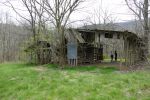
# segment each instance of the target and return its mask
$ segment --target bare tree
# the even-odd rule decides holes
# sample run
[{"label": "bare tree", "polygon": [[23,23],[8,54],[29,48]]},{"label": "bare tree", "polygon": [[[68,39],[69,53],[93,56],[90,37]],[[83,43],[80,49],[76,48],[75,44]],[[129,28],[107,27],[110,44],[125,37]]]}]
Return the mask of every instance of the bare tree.
[{"label": "bare tree", "polygon": [[55,27],[55,30],[58,35],[57,41],[58,39],[59,41],[59,46],[58,46],[60,50],[58,50],[60,53],[59,52],[59,56],[61,60],[59,60],[62,66],[65,61],[65,46],[65,28],[72,13],[77,9],[80,4],[81,3],[85,1],[86,0],[22,0],[20,1],[23,5],[28,13],[29,17],[25,17],[19,12],[23,12],[12,4],[13,0],[6,0],[6,2],[4,4],[12,8],[19,16],[27,21],[31,25],[31,29],[34,36],[34,40],[36,41],[36,34],[41,32],[42,28],[43,28],[46,26],[44,25],[47,20],[51,22]]},{"label": "bare tree", "polygon": [[90,24],[93,24],[91,25],[95,27],[93,28],[104,29],[109,29],[107,28],[111,29],[114,29],[115,27],[114,28],[114,23],[116,20],[116,18],[111,16],[113,15],[106,9],[102,8],[102,4],[100,4],[97,8],[92,11],[95,11],[91,13],[90,16],[89,15],[86,21]]},{"label": "bare tree", "polygon": [[36,1],[39,5],[43,6],[43,7],[49,16],[50,19],[52,23],[55,27],[55,30],[59,37],[56,39],[59,40],[58,46],[59,48],[58,47],[59,55],[59,63],[62,65],[64,65],[66,59],[64,58],[66,58],[65,53],[65,47],[66,49],[65,42],[65,28],[68,21],[72,13],[76,10],[77,10],[78,6],[83,2],[86,0],[43,0],[43,1],[45,5],[46,6],[41,5],[41,3],[37,0]]},{"label": "bare tree", "polygon": [[22,53],[21,46],[23,43],[25,39],[26,41],[27,37],[28,39],[27,34],[30,32],[25,30],[24,31],[23,27],[15,25],[15,23],[13,23],[12,19],[8,12],[4,13],[1,13],[0,20],[0,62],[11,61],[15,61],[19,60],[20,61],[22,57]]},{"label": "bare tree", "polygon": [[[35,40],[31,42],[34,44],[38,43],[41,33],[42,34],[46,32],[45,24],[47,20],[46,20],[47,18],[43,15],[45,15],[44,4],[45,4],[43,0],[38,0],[38,3],[35,1],[37,0],[20,0],[19,3],[23,5],[22,9],[18,9],[14,4],[14,1],[12,0],[5,0],[7,1],[2,4],[6,4],[4,5],[8,6],[14,10],[17,15],[26,21],[28,25],[26,25],[27,27],[25,28],[27,28],[31,31],[33,35],[33,40]],[[30,52],[30,53],[32,52],[35,54],[33,55],[32,55],[35,60],[38,58],[39,58],[39,50],[37,47],[36,49]],[[24,12],[22,11],[25,11],[24,14],[27,14],[26,16],[25,17],[22,13]],[[40,3],[40,5],[38,4],[39,3]],[[28,15],[30,15],[28,16],[27,16]]]},{"label": "bare tree", "polygon": [[[34,41],[38,41],[36,39],[37,36],[36,36],[39,32],[40,34],[41,27],[45,26],[43,25],[44,23],[42,22],[46,22],[44,20],[44,8],[43,10],[44,5],[43,0],[37,0],[41,3],[40,4],[39,6],[36,2],[36,0],[21,0],[20,3],[24,5],[22,6],[26,9],[25,10],[23,9],[19,9],[16,7],[15,6],[13,3],[15,1],[11,0],[5,0],[7,1],[2,4],[6,4],[5,5],[12,8],[13,10],[14,11],[15,11],[17,15],[28,22],[31,27],[32,28],[30,28],[33,34]],[[22,14],[23,11],[27,12],[24,14],[28,14],[30,16],[26,17]]]},{"label": "bare tree", "polygon": [[149,39],[149,28],[148,24],[149,20],[148,18],[149,8],[149,0],[135,0],[129,1],[131,0],[125,0],[126,3],[129,9],[138,17],[139,21],[141,21],[141,24],[144,30],[143,29],[144,33],[143,31],[144,34],[143,39],[144,43],[143,41],[144,45],[144,50],[143,48],[144,53],[143,56],[144,60],[147,60],[147,55],[149,54],[148,50],[149,46],[148,48],[149,43],[148,45]]}]

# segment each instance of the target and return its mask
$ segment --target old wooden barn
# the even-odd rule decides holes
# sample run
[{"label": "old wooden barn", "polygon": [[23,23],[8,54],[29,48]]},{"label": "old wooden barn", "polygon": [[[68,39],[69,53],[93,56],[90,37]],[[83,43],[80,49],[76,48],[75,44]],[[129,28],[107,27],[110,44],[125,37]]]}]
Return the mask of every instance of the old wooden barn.
[{"label": "old wooden barn", "polygon": [[[73,65],[73,66],[86,64],[90,64],[99,63],[103,61],[105,55],[109,55],[111,50],[111,52],[117,51],[119,60],[120,59],[123,59],[125,64],[128,66],[133,65],[142,60],[141,58],[142,54],[142,50],[138,47],[141,46],[142,46],[141,39],[135,34],[131,32],[125,31],[120,31],[106,30],[88,29],[68,29],[66,33],[67,45],[66,52],[67,50],[67,60],[69,65]],[[107,52],[106,48],[110,48]]]},{"label": "old wooden barn", "polygon": [[[109,61],[110,63],[110,53],[115,53],[113,52],[117,51],[118,61],[116,62],[122,62],[127,66],[134,65],[143,60],[142,58],[144,51],[141,49],[143,45],[142,39],[140,38],[135,34],[131,32],[125,31],[104,30],[96,29],[68,29],[65,31],[66,45],[64,46],[66,49],[66,58],[64,58],[68,64],[72,66],[88,64],[96,64],[100,63],[104,61],[104,59],[109,59],[108,63]],[[52,56],[53,52],[53,51],[50,45],[51,44],[46,41],[38,41],[38,42],[29,46],[26,51],[30,51],[29,56],[30,54],[31,62],[34,57],[37,64],[44,64],[52,62],[52,59],[56,57],[58,55]]]}]

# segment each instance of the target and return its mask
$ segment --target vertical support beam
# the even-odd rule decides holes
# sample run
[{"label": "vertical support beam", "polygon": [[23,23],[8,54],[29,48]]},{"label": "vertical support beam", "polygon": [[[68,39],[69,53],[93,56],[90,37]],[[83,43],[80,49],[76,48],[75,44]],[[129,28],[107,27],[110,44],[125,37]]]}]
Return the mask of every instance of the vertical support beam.
[{"label": "vertical support beam", "polygon": [[128,49],[128,44],[129,46],[127,39],[125,37],[124,44],[124,51],[125,61],[125,65],[128,66],[128,54],[129,50]]}]

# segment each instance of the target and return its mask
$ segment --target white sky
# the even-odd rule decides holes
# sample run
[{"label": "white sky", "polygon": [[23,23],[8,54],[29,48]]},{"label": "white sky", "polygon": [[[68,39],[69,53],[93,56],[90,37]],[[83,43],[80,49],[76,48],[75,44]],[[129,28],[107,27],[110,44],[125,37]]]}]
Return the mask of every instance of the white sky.
[{"label": "white sky", "polygon": [[[125,0],[102,0],[102,4],[104,9],[109,9],[107,10],[111,13],[109,14],[112,14],[112,16],[116,17],[118,21],[124,21],[133,19],[134,17],[131,12],[128,8],[125,3]],[[99,1],[101,0],[97,0],[95,1]]]},{"label": "white sky", "polygon": [[[84,8],[90,13],[91,13],[93,12],[94,14],[94,9],[98,9],[100,5],[101,7],[102,5],[102,9],[104,10],[107,10],[109,14],[110,14],[115,18],[117,18],[117,21],[124,21],[133,19],[134,17],[132,14],[132,13],[128,8],[126,5],[124,0],[102,0],[102,3],[101,0],[91,0],[91,2],[86,3],[85,6],[86,7],[88,8]],[[82,18],[85,17],[85,15],[89,15],[83,12],[82,14],[80,11],[79,15],[80,13],[80,16],[77,16]]]},{"label": "white sky", "polygon": [[[76,20],[82,20],[88,18],[86,17],[91,17],[94,12],[94,10],[98,9],[96,10],[98,10],[100,6],[104,11],[107,11],[107,13],[111,14],[111,18],[112,16],[114,20],[115,18],[115,22],[121,22],[130,20],[134,19],[134,17],[131,12],[125,4],[124,0],[102,0],[102,3],[101,0],[87,0],[89,1],[81,5],[85,7],[82,9],[79,10],[81,11],[78,11],[72,15],[70,19],[75,21]],[[5,5],[0,4],[0,13],[9,12],[14,19],[15,19],[16,15],[14,12],[7,7],[3,6]],[[19,5],[21,4],[17,4],[17,2],[14,4]],[[21,6],[17,6],[20,8],[21,8]],[[20,0],[15,0],[18,1]],[[4,0],[0,0],[2,1]]]}]

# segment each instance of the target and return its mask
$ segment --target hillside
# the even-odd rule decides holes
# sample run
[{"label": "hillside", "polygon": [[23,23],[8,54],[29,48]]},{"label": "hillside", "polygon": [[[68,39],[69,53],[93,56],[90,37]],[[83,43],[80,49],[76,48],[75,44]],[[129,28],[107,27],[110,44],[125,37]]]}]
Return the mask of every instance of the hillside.
[{"label": "hillside", "polygon": [[28,39],[30,35],[31,35],[29,31],[21,26],[18,26],[14,24],[6,24],[0,23],[0,62],[7,61],[14,61],[20,59],[20,58],[22,55],[20,53],[22,47],[24,42],[24,40]]}]

